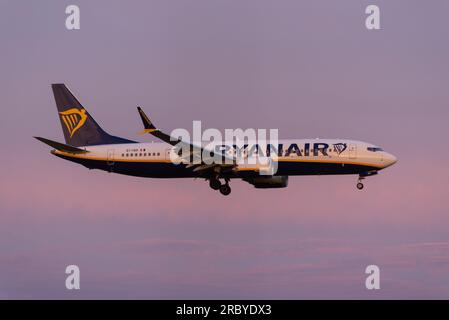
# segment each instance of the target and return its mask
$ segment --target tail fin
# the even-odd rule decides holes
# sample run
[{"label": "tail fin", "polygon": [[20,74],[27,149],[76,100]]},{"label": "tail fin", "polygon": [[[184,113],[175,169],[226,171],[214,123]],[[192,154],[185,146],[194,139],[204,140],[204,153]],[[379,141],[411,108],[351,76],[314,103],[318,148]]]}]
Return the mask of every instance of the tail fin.
[{"label": "tail fin", "polygon": [[109,135],[101,128],[87,111],[64,84],[52,84],[52,88],[54,95],[64,135],[66,144],[77,147],[80,146],[86,146],[104,144],[134,143],[135,141]]}]

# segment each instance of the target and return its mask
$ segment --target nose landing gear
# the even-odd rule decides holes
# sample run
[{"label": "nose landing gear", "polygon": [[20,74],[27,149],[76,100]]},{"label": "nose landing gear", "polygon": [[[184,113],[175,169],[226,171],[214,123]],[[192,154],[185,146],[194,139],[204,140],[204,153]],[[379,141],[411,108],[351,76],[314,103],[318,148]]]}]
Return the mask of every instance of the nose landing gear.
[{"label": "nose landing gear", "polygon": [[358,182],[356,186],[358,190],[362,190],[364,188],[364,184],[362,182],[363,178],[364,179],[366,178],[362,176],[359,176]]},{"label": "nose landing gear", "polygon": [[369,176],[377,175],[378,174],[377,170],[373,170],[373,171],[364,172],[359,174],[359,177],[357,185],[356,184],[357,189],[362,190],[364,187],[362,180]]}]

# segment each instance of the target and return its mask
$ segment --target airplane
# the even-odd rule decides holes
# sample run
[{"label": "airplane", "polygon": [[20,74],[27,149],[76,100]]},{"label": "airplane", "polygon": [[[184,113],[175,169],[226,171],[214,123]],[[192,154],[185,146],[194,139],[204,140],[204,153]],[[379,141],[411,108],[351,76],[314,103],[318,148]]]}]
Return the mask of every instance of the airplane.
[{"label": "airplane", "polygon": [[[90,169],[97,169],[125,175],[152,178],[202,178],[209,182],[209,186],[224,195],[231,194],[230,179],[242,179],[257,188],[287,188],[289,176],[314,175],[358,175],[357,189],[362,190],[364,186],[362,180],[396,163],[398,158],[375,145],[357,140],[329,139],[301,139],[279,140],[277,146],[269,145],[266,149],[266,157],[276,159],[277,171],[271,175],[261,175],[262,165],[257,164],[250,166],[235,161],[239,146],[225,143],[226,149],[221,156],[231,161],[208,163],[203,160],[192,162],[194,152],[205,151],[205,147],[188,141],[183,141],[157,129],[141,108],[137,107],[144,126],[144,133],[160,139],[161,142],[143,143],[111,135],[104,131],[64,84],[51,84],[65,140],[65,144],[40,137],[33,137],[52,147],[51,155],[80,164]],[[191,153],[189,157],[182,156],[182,161],[174,162],[172,157],[179,158],[179,143],[190,148]],[[255,147],[249,141],[244,147],[243,153],[248,157],[248,151]],[[206,151],[213,155],[215,148]]]}]

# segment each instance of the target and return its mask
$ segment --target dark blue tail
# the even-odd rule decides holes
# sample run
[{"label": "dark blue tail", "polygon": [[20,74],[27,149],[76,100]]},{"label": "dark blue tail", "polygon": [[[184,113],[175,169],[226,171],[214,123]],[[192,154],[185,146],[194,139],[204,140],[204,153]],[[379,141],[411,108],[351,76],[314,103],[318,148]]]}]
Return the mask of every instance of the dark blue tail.
[{"label": "dark blue tail", "polygon": [[64,84],[52,84],[52,88],[54,95],[64,135],[66,144],[77,147],[80,146],[85,146],[107,144],[136,143],[134,141],[110,135],[104,131]]}]

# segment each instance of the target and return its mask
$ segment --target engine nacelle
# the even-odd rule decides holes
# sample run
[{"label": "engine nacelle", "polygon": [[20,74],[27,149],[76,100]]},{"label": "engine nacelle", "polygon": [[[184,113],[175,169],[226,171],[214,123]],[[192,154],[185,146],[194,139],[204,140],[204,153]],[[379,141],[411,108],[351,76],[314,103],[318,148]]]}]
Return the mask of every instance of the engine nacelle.
[{"label": "engine nacelle", "polygon": [[288,186],[288,176],[259,176],[257,177],[250,178],[244,179],[244,180],[251,184],[256,188],[284,188]]}]

